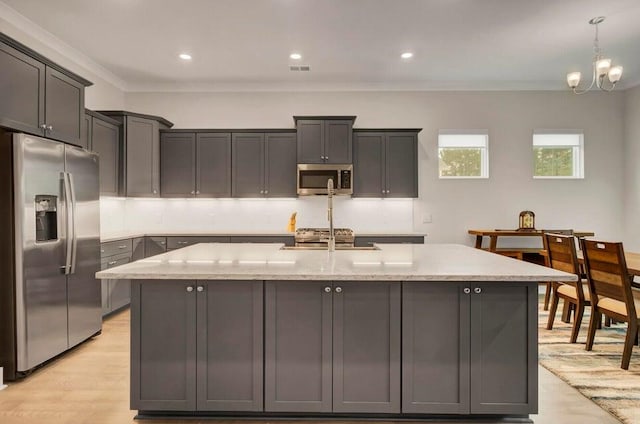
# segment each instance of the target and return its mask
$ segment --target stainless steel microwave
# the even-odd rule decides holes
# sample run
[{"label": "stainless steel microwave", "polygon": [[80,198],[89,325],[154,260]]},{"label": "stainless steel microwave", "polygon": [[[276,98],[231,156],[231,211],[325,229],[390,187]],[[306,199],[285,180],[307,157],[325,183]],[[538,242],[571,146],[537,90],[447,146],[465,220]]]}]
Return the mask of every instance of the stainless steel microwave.
[{"label": "stainless steel microwave", "polygon": [[329,179],[333,179],[334,185],[334,194],[339,195],[351,195],[353,192],[353,166],[350,164],[298,164],[297,173],[297,191],[298,195],[327,195],[327,184]]}]

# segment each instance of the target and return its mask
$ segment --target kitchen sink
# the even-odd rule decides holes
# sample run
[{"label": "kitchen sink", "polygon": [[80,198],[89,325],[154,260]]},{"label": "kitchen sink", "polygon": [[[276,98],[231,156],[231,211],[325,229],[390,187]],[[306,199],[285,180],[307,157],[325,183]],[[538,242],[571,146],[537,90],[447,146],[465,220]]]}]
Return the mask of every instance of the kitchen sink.
[{"label": "kitchen sink", "polygon": [[[354,251],[376,251],[381,249],[376,246],[336,246],[335,249],[337,251],[341,250]],[[327,250],[327,246],[284,246],[279,250]]]}]

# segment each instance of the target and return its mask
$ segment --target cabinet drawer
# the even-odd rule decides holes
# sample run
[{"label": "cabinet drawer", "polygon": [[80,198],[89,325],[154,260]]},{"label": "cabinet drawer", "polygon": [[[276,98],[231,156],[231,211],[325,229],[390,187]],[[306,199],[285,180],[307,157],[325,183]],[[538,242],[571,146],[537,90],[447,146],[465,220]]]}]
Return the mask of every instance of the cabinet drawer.
[{"label": "cabinet drawer", "polygon": [[126,239],[124,240],[120,240],[109,242],[101,243],[101,258],[105,258],[110,256],[128,253],[130,254],[132,251],[132,239]]},{"label": "cabinet drawer", "polygon": [[170,250],[178,249],[199,243],[229,243],[230,239],[229,237],[221,236],[192,236],[188,237],[167,237],[167,249]]},{"label": "cabinet drawer", "polygon": [[355,241],[355,245],[359,247],[370,246],[376,243],[381,244],[424,244],[424,236],[356,236]]},{"label": "cabinet drawer", "polygon": [[101,270],[108,269],[129,263],[131,260],[130,254],[124,254],[120,255],[116,255],[109,257],[103,258],[101,262]]}]

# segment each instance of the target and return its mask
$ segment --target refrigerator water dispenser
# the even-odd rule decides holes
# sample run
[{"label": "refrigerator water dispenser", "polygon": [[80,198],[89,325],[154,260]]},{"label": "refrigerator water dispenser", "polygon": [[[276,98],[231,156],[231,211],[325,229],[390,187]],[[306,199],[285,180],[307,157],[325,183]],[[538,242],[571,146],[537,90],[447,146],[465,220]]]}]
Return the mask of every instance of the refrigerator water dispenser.
[{"label": "refrigerator water dispenser", "polygon": [[36,195],[35,198],[36,242],[44,242],[58,239],[57,232],[57,196],[47,195]]}]

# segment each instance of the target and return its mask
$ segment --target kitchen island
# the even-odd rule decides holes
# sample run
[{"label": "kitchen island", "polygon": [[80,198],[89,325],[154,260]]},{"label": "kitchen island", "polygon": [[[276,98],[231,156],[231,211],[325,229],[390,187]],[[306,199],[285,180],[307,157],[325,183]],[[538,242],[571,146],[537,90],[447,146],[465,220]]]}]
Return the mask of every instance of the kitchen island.
[{"label": "kitchen island", "polygon": [[174,415],[324,418],[348,417],[396,419],[428,419],[494,422],[531,422],[527,415],[537,412],[537,283],[543,281],[576,281],[576,276],[460,245],[383,245],[380,250],[317,251],[281,250],[279,244],[210,244],[199,244],[97,273],[97,278],[132,279],[131,326],[131,408],[139,411],[139,417],[158,417]]}]

